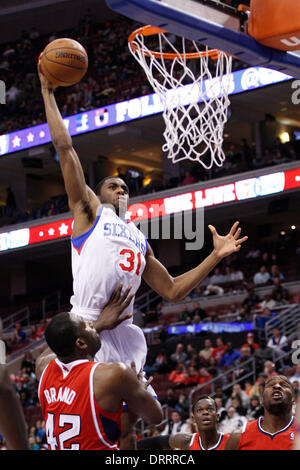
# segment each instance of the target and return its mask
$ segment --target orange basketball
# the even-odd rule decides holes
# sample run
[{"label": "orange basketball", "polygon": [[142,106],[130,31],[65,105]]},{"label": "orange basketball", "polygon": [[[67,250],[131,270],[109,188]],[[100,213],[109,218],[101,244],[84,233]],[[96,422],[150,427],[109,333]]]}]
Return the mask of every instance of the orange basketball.
[{"label": "orange basketball", "polygon": [[70,86],[76,84],[82,79],[86,72],[88,67],[88,56],[83,46],[77,41],[67,38],[63,38],[61,39],[57,39],[48,44],[40,56],[41,64],[41,70],[50,83],[56,86]]}]

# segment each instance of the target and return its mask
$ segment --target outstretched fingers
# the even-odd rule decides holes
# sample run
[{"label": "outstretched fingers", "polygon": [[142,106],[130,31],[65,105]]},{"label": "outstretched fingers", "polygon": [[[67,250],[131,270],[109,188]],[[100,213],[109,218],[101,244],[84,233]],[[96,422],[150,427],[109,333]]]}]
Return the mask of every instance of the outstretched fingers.
[{"label": "outstretched fingers", "polygon": [[231,228],[230,232],[228,233],[233,236],[234,236],[236,231],[239,224],[239,221],[236,221]]},{"label": "outstretched fingers", "polygon": [[236,244],[237,246],[241,246],[241,244],[245,242],[248,238],[248,236],[246,236],[240,239],[236,240]]}]

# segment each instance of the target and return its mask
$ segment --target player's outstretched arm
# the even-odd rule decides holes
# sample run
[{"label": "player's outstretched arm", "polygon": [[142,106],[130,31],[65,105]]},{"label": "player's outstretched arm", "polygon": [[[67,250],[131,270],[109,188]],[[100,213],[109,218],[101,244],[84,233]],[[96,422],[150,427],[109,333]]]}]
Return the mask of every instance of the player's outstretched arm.
[{"label": "player's outstretched arm", "polygon": [[226,443],[224,450],[238,450],[240,440],[241,436],[241,433],[239,433],[235,432],[231,434]]},{"label": "player's outstretched arm", "polygon": [[5,437],[9,450],[28,450],[29,448],[26,428],[24,416],[20,401],[17,395],[13,385],[10,379],[5,365],[0,365],[0,433]]},{"label": "player's outstretched arm", "polygon": [[53,144],[56,150],[58,155],[67,194],[69,201],[69,206],[73,213],[75,212],[78,204],[86,203],[92,203],[91,198],[93,198],[95,204],[99,204],[98,197],[86,186],[84,174],[80,161],[76,152],[73,147],[71,137],[64,123],[56,102],[54,94],[54,87],[41,72],[40,61],[38,67],[38,74],[40,79],[42,96],[44,101],[46,116],[50,131]]},{"label": "player's outstretched arm", "polygon": [[248,238],[247,236],[240,238],[241,229],[238,228],[239,222],[235,222],[230,231],[226,236],[219,235],[214,227],[210,225],[208,226],[212,234],[213,238],[214,249],[204,261],[195,268],[179,276],[175,277],[170,276],[166,268],[156,259],[150,245],[149,247],[146,260],[146,266],[142,277],[149,286],[166,300],[170,302],[178,302],[185,298],[192,290],[200,284],[223,258],[231,254],[240,250],[241,246]]}]

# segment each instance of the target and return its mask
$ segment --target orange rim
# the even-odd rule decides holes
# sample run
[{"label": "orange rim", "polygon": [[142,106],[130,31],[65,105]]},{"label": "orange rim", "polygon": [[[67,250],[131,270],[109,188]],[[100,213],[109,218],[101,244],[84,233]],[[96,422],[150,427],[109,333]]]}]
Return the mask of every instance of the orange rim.
[{"label": "orange rim", "polygon": [[148,50],[142,49],[140,47],[133,43],[137,35],[141,35],[146,36],[156,35],[162,33],[168,33],[168,31],[150,25],[146,25],[138,29],[131,33],[128,39],[128,43],[130,44],[132,50],[136,51],[141,50],[146,56],[161,59],[161,58],[173,60],[178,57],[182,58],[191,59],[196,59],[202,57],[207,56],[214,60],[217,60],[219,56],[219,51],[216,49],[201,52],[187,53],[168,53],[152,51],[149,52]]}]

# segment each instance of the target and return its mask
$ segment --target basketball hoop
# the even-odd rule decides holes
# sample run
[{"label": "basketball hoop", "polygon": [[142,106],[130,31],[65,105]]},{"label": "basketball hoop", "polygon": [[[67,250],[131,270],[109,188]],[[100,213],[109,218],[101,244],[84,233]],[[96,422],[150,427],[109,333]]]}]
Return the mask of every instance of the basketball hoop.
[{"label": "basketball hoop", "polygon": [[[187,159],[201,163],[205,169],[209,169],[215,164],[221,167],[225,159],[225,155],[222,148],[224,127],[227,121],[228,108],[230,104],[228,96],[232,82],[231,72],[232,66],[232,57],[218,50],[200,50],[198,45],[193,41],[186,42],[185,38],[181,38],[182,52],[178,50],[174,37],[168,38],[169,32],[149,25],[140,28],[132,33],[128,39],[129,50],[143,68],[150,83],[155,93],[159,95],[163,108],[163,116],[166,128],[164,133],[165,143],[162,148],[174,163]],[[153,36],[157,36],[156,51],[154,46],[150,48],[145,43],[149,36],[153,43]]]}]

